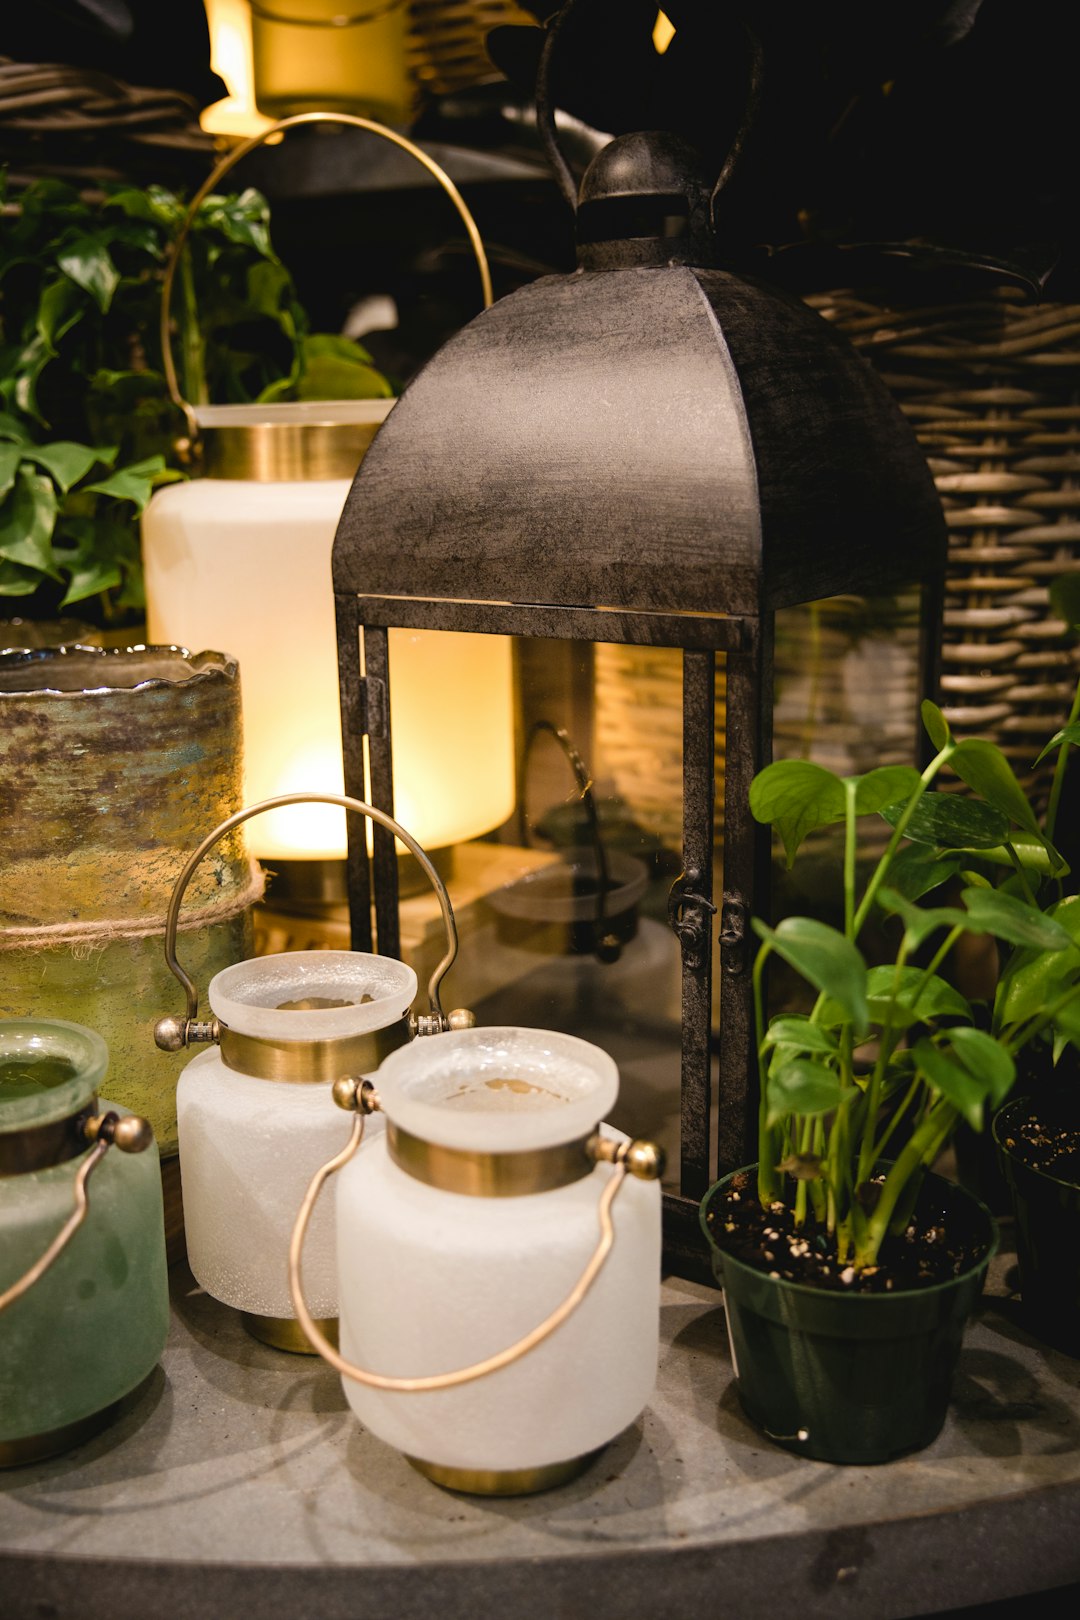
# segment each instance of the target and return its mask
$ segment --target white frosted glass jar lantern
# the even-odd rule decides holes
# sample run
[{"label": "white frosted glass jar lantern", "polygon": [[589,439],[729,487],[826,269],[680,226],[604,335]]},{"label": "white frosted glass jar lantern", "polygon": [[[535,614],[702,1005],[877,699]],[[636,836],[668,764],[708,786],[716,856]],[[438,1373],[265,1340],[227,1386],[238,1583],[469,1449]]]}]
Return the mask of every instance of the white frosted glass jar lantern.
[{"label": "white frosted glass jar lantern", "polygon": [[[296,803],[297,797],[270,800],[235,813],[207,836],[187,862],[173,890],[165,931],[165,960],[188,993],[187,1017],[163,1017],[154,1028],[158,1046],[171,1052],[202,1040],[214,1043],[184,1068],[177,1089],[177,1111],[188,1257],[195,1278],[212,1297],[242,1312],[245,1325],[255,1336],[280,1349],[309,1352],[309,1342],[297,1328],[288,1281],[288,1243],[296,1210],[318,1165],[348,1145],[349,1127],[332,1105],[331,1090],[346,1075],[356,1084],[416,1033],[437,1034],[451,1026],[438,1001],[439,984],[456,953],[456,931],[447,893],[422,848],[396,821],[356,801],[332,796],[328,802],[370,814],[405,844],[434,883],[443,912],[449,947],[428,986],[431,1014],[419,1018],[410,1013],[418,983],[413,969],[398,961],[370,953],[324,950],[288,952],[234,964],[215,975],[208,988],[212,1018],[198,1020],[198,990],[176,960],[176,928],[186,887],[204,856],[231,831],[251,817]],[[320,1209],[312,1233],[309,1266],[312,1307],[324,1326],[331,1327],[339,1310],[333,1210]]]},{"label": "white frosted glass jar lantern", "polygon": [[[169,309],[177,263],[196,209],[240,159],[269,136],[298,124],[332,122],[358,127],[405,150],[438,181],[461,217],[477,258],[485,306],[491,303],[490,275],[478,229],[456,187],[432,159],[407,139],[368,119],[318,112],[285,119],[228,153],[194,197],[169,256],[162,296],[163,361],[172,400],[185,414],[200,476],[156,490],[142,518],[142,542],[149,639],[162,645],[226,649],[240,665],[244,740],[244,802],[308,790],[339,795],[343,790],[335,608],[330,565],[334,535],[356,470],[396,400],[389,398],[237,405],[189,404],[183,397],[171,351]],[[394,636],[395,679],[390,711],[397,757],[397,810],[427,848],[442,847],[487,833],[507,819],[514,806],[511,644],[509,638],[448,637],[401,629]],[[345,818],[333,805],[305,803],[281,809],[253,830],[253,853],[282,864],[345,857]],[[445,769],[459,754],[462,729],[467,728],[475,764],[465,794],[454,790],[455,773]]]},{"label": "white frosted glass jar lantern", "polygon": [[292,1280],[301,1323],[328,1360],[341,1371],[348,1400],[364,1425],[441,1485],[484,1494],[520,1494],[565,1482],[640,1415],[654,1386],[658,1347],[661,1211],[659,1150],[600,1127],[618,1093],[617,1065],[604,1051],[571,1035],[500,1026],[451,1033],[389,1055],[371,1085],[338,1084],[335,1101],[359,1109],[352,1144],[360,1143],[365,1113],[381,1111],[387,1128],[341,1169],[337,1189],[340,1355],[313,1333],[301,1296],[308,1275],[303,1231],[330,1165],[313,1182],[293,1235]]},{"label": "white frosted glass jar lantern", "polygon": [[[181,1075],[176,1098],[189,1265],[196,1279],[214,1298],[244,1313],[245,1325],[260,1338],[284,1348],[308,1349],[294,1333],[287,1275],[288,1239],[296,1209],[316,1168],[348,1142],[348,1124],[331,1104],[330,1088],[338,1072],[373,1073],[386,1053],[408,1040],[408,1014],[418,986],[415,973],[402,963],[376,956],[340,951],[306,951],[240,962],[216,975],[209,984],[209,1004],[220,1026],[219,1045],[196,1056]],[[321,1208],[313,1231],[310,1267],[312,1306],[318,1319],[333,1319],[338,1311],[333,1211]]]}]

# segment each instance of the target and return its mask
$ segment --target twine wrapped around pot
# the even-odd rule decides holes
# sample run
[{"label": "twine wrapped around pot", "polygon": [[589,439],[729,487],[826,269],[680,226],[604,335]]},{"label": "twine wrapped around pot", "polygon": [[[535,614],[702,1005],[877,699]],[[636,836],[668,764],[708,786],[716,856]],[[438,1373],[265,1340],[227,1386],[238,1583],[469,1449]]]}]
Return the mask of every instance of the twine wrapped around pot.
[{"label": "twine wrapped around pot", "polygon": [[806,300],[840,328],[879,372],[913,425],[933,472],[950,530],[942,685],[947,717],[962,734],[986,737],[1002,747],[1037,800],[1046,796],[1052,759],[1035,775],[1031,764],[1050,733],[1064,721],[1075,684],[1077,655],[1049,606],[1047,583],[1080,564],[1080,305],[1031,306],[1015,288],[997,288],[966,301],[900,308],[879,293],[839,289]]},{"label": "twine wrapped around pot", "polygon": [[[240,683],[235,662],[215,652],[193,655],[172,647],[117,651],[78,647],[0,655],[0,812],[5,830],[5,858],[0,876],[0,1016],[61,1017],[95,1028],[110,1046],[109,1096],[151,1120],[163,1155],[176,1152],[175,1084],[186,1057],[157,1053],[152,1025],[173,999],[174,987],[161,949],[165,915],[177,873],[206,830],[240,807]],[[249,910],[262,893],[263,879],[236,835],[205,868],[181,923],[189,936],[188,957],[201,980],[250,952]]]}]

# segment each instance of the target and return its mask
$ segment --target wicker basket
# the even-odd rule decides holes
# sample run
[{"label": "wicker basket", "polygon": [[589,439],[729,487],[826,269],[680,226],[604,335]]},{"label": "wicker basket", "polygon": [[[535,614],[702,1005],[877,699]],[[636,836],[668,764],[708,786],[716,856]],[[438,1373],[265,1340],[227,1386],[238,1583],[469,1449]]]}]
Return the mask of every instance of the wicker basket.
[{"label": "wicker basket", "polygon": [[842,329],[879,371],[917,432],[938,486],[950,531],[942,684],[947,716],[961,734],[987,737],[1000,745],[1036,796],[1045,795],[1052,760],[1035,776],[1031,764],[1049,735],[1065,720],[1076,677],[1077,655],[1049,607],[1047,585],[1056,575],[1080,567],[1080,305],[1030,306],[1018,290],[997,289],[976,299],[931,307],[895,308],[876,295],[844,290],[810,297],[807,301]]},{"label": "wicker basket", "polygon": [[411,0],[409,32],[407,38],[409,66],[414,77],[425,92],[435,96],[451,93],[471,85],[502,78],[486,52],[486,35],[493,27],[508,24],[536,26],[536,19],[511,0]]}]

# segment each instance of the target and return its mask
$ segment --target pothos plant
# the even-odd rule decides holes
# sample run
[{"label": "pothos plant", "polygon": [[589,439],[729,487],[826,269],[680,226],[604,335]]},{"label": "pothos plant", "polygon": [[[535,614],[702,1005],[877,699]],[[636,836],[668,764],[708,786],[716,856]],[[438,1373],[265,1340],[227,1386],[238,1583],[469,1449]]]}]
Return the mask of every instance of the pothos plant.
[{"label": "pothos plant", "polygon": [[[0,180],[0,410],[0,617],[6,597],[46,613],[93,600],[105,621],[143,606],[137,519],[157,484],[184,476],[175,445],[186,429],[166,390],[159,339],[159,310],[165,256],[185,214],[182,201],[161,187],[113,187],[93,203],[68,184],[38,180],[8,206]],[[267,201],[256,191],[209,196],[198,210],[181,263],[174,302],[175,351],[185,397],[194,403],[384,396],[393,390],[359,345],[330,334],[312,334],[288,272],[272,249]]]},{"label": "pothos plant", "polygon": [[[753,976],[760,1083],[758,1198],[764,1208],[787,1202],[798,1226],[810,1221],[835,1241],[838,1258],[855,1272],[876,1265],[885,1236],[906,1228],[922,1178],[962,1119],[978,1130],[1014,1084],[1017,1054],[1032,1041],[1051,1041],[1056,1059],[1066,1042],[1080,1043],[1080,896],[1065,893],[1066,864],[1053,841],[1068,752],[1080,742],[1080,684],[1067,722],[1038,757],[1057,754],[1046,816],[1040,821],[1003,753],[987,740],[955,740],[939,708],[927,701],[921,711],[935,754],[923,771],[897,765],[844,779],[805,759],[774,762],[751,785],[751,812],[780,833],[790,868],[805,836],[829,824],[843,823],[843,930],[807,917],[787,917],[774,928],[754,920],[760,941]],[[993,935],[1003,959],[991,1005],[972,1005],[941,973],[949,954],[964,935]],[[765,971],[772,957],[780,957],[819,994],[811,1012],[765,1018]],[[859,824],[882,815],[892,830],[860,893]],[[865,927],[888,917],[896,942],[894,960],[869,967],[858,945]],[[1080,575],[1057,581],[1051,595],[1060,616],[1074,629],[1080,619]],[[972,796],[937,789],[946,771],[965,782]],[[945,883],[948,895],[960,904],[933,903]]]}]

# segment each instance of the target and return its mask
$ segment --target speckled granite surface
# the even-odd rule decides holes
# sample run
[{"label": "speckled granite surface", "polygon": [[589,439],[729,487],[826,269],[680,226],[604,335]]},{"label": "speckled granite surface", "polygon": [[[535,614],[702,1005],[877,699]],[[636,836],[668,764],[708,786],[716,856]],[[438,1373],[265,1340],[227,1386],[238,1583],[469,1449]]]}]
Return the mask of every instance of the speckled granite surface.
[{"label": "speckled granite surface", "polygon": [[313,1360],[276,1354],[245,1336],[236,1318],[201,1293],[183,1268],[173,1272],[174,1322],[164,1363],[109,1431],[67,1456],[0,1476],[0,1615],[5,1620],[143,1620],[159,1611],[171,1620],[231,1620],[252,1605],[280,1620],[403,1620],[490,1615],[513,1620],[723,1612],[740,1618],[774,1614],[778,1603],[799,1602],[801,1615],[915,1615],[1080,1581],[1080,1363],[1035,1345],[1016,1324],[1007,1256],[996,1260],[981,1315],[969,1329],[946,1429],[928,1451],[879,1468],[841,1468],[794,1458],[764,1441],[743,1417],[733,1394],[721,1296],[676,1280],[663,1289],[661,1374],[650,1409],[578,1481],[546,1495],[498,1502],[444,1493],[358,1427],[330,1370]]}]

